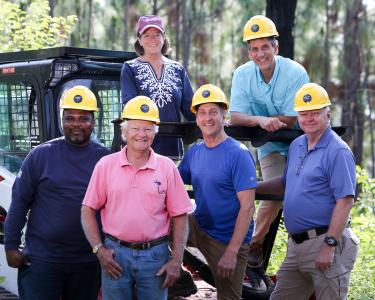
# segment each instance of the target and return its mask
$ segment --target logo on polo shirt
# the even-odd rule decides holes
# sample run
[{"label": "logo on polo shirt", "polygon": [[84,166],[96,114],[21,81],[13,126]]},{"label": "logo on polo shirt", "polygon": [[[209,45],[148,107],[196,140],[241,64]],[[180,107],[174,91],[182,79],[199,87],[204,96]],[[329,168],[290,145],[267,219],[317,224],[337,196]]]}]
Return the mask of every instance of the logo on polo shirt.
[{"label": "logo on polo shirt", "polygon": [[157,187],[157,192],[160,194],[165,194],[166,192],[165,190],[161,189],[161,182],[156,179],[155,179],[153,183],[155,183]]}]

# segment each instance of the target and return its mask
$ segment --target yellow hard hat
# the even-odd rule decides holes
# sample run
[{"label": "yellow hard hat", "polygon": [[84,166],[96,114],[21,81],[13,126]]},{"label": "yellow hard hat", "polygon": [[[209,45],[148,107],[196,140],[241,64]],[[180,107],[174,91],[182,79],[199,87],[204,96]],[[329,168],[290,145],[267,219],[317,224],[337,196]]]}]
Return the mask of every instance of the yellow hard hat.
[{"label": "yellow hard hat", "polygon": [[159,112],[157,105],[148,97],[144,96],[137,96],[126,103],[124,107],[121,115],[121,119],[126,120],[124,119],[143,120],[154,122],[159,125],[160,121]]},{"label": "yellow hard hat", "polygon": [[66,90],[61,97],[60,102],[60,109],[75,109],[89,111],[94,111],[92,112],[98,111],[96,98],[93,92],[88,88],[84,86],[78,85]]},{"label": "yellow hard hat", "polygon": [[279,35],[276,29],[274,22],[270,19],[264,16],[260,15],[256,15],[249,19],[247,23],[245,24],[243,34],[243,41],[247,41],[261,38],[270,37],[278,37]]},{"label": "yellow hard hat", "polygon": [[208,103],[220,103],[224,104],[226,110],[228,109],[229,105],[229,104],[226,97],[224,93],[221,89],[214,85],[210,84],[205,84],[198,88],[198,89],[194,94],[192,101],[191,111],[194,113],[198,112],[197,111],[196,106],[201,104]]},{"label": "yellow hard hat", "polygon": [[294,110],[298,112],[301,111],[306,111],[320,109],[325,107],[331,105],[331,103],[328,94],[324,88],[315,83],[307,83],[302,86],[297,92],[295,96],[294,106]]}]

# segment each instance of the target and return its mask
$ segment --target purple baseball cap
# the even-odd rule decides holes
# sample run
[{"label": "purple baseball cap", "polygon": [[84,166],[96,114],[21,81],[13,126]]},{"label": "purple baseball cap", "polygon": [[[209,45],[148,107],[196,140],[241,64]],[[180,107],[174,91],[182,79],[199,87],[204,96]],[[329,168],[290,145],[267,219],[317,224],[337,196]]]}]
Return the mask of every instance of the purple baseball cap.
[{"label": "purple baseball cap", "polygon": [[137,29],[137,33],[140,35],[146,30],[149,28],[153,27],[158,29],[159,30],[163,33],[165,32],[164,25],[162,20],[159,16],[153,15],[144,15],[146,16],[141,16],[138,21]]}]

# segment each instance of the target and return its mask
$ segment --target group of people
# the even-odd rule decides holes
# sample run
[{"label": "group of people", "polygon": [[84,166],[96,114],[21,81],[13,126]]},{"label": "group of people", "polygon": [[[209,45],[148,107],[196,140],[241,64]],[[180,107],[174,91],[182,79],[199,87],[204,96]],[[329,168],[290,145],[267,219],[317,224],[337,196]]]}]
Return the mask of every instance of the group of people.
[{"label": "group of people", "polygon": [[[277,283],[270,299],[308,299],[314,290],[318,299],[347,299],[350,273],[358,253],[358,240],[350,228],[349,217],[355,194],[355,162],[352,152],[331,128],[330,99],[325,90],[317,84],[311,83],[305,69],[294,61],[278,55],[277,29],[271,20],[263,16],[254,16],[245,24],[243,39],[247,44],[250,61],[237,69],[233,76],[230,103],[220,88],[211,84],[200,86],[194,94],[186,71],[180,64],[165,57],[170,46],[161,17],[157,16],[143,16],[138,20],[135,48],[140,57],[124,64],[121,74],[121,93],[124,106],[122,114],[121,134],[127,145],[115,154],[89,139],[95,123],[94,113],[97,109],[96,97],[87,87],[75,86],[64,93],[60,101],[63,137],[45,143],[32,150],[25,160],[13,186],[12,203],[5,223],[5,249],[9,265],[18,269],[19,299],[48,300],[70,299],[95,300],[102,285],[103,299],[164,299],[168,298],[168,288],[181,278],[183,253],[186,245],[197,247],[205,257],[214,277],[218,299],[240,299],[246,266],[257,267],[262,266],[262,244],[271,224],[279,212],[283,202],[265,200],[260,203],[254,224],[255,193],[284,194],[283,210],[286,229],[289,233],[287,255],[277,275]],[[269,142],[256,150],[263,181],[257,182],[255,161],[245,145],[227,136],[224,130],[228,110],[232,125],[257,126],[269,131],[295,127],[297,123],[305,133],[290,144]],[[203,139],[188,149],[184,156],[182,140],[176,138],[157,137],[159,123],[165,121],[180,122],[182,114],[186,120],[195,120],[202,133]],[[195,209],[183,185],[192,185],[195,193]],[[26,248],[19,250],[21,235],[27,219]],[[174,160],[182,159],[177,168]]]}]

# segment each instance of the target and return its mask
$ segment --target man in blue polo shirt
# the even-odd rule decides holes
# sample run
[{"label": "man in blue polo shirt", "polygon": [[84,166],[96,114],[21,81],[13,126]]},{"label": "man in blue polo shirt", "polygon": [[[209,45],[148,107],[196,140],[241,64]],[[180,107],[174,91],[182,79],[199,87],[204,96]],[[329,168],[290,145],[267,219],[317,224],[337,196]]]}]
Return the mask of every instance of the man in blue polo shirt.
[{"label": "man in blue polo shirt", "polygon": [[358,254],[358,239],[348,226],[349,215],[354,202],[356,176],[354,156],[346,143],[332,130],[330,125],[331,113],[329,108],[330,102],[328,95],[324,89],[316,84],[310,83],[304,85],[297,93],[295,99],[295,109],[298,113],[298,121],[305,134],[293,141],[290,146],[287,165],[284,176],[260,183],[257,192],[262,193],[282,193],[285,188],[284,207],[284,219],[286,228],[289,234],[287,255],[277,275],[277,283],[270,299],[308,299],[314,290],[318,299],[346,299],[349,283],[350,274]]},{"label": "man in blue polo shirt", "polygon": [[[251,18],[244,27],[243,41],[248,44],[248,53],[251,60],[238,68],[234,73],[232,82],[230,108],[232,125],[259,126],[268,131],[275,131],[282,128],[293,128],[296,123],[296,114],[293,108],[293,101],[295,94],[300,87],[309,81],[307,73],[301,65],[291,59],[278,56],[278,42],[276,38],[278,34],[275,25],[269,18],[257,15]],[[262,265],[262,245],[264,238],[283,204],[279,201],[261,201],[257,213],[255,231],[251,242],[248,261],[248,265],[252,267],[258,267]],[[263,181],[283,174],[288,148],[288,144],[276,142],[269,142],[257,149]]]},{"label": "man in blue polo shirt", "polygon": [[179,170],[185,184],[192,184],[195,193],[196,209],[193,214],[189,216],[189,230],[188,245],[198,248],[205,257],[212,272],[217,290],[218,299],[237,300],[241,298],[243,281],[247,260],[248,244],[251,239],[253,228],[252,218],[254,211],[255,188],[257,184],[256,178],[255,163],[248,149],[241,143],[227,136],[224,130],[225,117],[228,103],[224,93],[216,86],[209,84],[200,87],[193,96],[192,105],[192,110],[196,115],[196,122],[202,132],[203,141],[192,146],[187,152],[179,166]]}]

